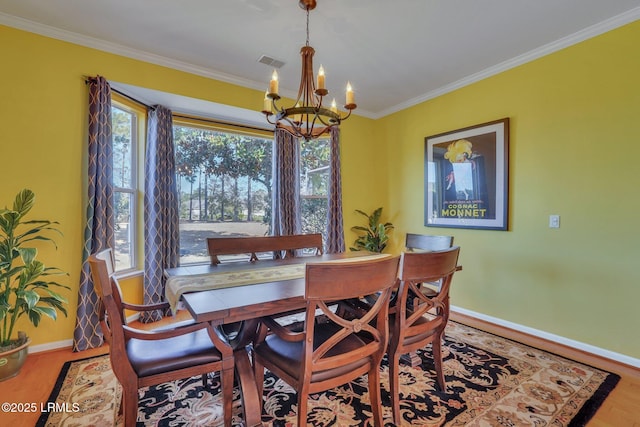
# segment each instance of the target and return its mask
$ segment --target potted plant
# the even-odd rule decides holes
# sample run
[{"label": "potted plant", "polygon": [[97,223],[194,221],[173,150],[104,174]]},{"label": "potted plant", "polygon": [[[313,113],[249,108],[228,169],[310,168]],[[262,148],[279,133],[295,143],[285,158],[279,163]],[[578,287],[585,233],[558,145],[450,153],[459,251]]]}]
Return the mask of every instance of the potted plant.
[{"label": "potted plant", "polygon": [[30,341],[25,332],[14,331],[18,319],[25,315],[36,328],[43,315],[56,320],[58,311],[67,316],[65,306],[67,301],[63,296],[55,292],[52,288],[71,288],[51,280],[49,276],[65,274],[55,267],[47,267],[37,259],[37,249],[29,245],[39,241],[52,242],[56,248],[55,241],[47,235],[53,232],[61,234],[55,226],[56,222],[45,220],[23,220],[34,205],[35,195],[31,190],[25,189],[16,195],[12,209],[0,209],[0,382],[18,374],[26,358]]},{"label": "potted plant", "polygon": [[363,232],[354,242],[354,247],[350,247],[350,251],[358,251],[363,250],[380,253],[385,249],[388,241],[388,234],[394,227],[390,222],[381,223],[380,220],[383,208],[381,207],[374,210],[370,215],[360,210],[355,211],[367,218],[367,227],[355,226],[351,228],[352,231]]}]

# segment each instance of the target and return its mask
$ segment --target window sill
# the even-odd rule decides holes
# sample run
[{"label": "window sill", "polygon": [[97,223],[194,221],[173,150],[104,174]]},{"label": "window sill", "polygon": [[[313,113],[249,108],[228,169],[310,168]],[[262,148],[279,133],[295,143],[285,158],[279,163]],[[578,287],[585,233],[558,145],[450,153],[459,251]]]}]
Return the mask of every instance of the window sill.
[{"label": "window sill", "polygon": [[119,280],[131,278],[144,276],[144,272],[143,270],[139,270],[129,269],[130,270],[126,270],[119,272],[115,272],[115,277]]}]

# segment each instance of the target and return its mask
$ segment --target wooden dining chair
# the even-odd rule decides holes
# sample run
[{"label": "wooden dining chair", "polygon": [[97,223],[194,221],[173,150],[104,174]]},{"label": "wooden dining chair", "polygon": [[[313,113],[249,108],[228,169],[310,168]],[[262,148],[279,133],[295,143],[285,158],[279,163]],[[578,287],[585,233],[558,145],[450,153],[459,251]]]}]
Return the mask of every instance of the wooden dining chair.
[{"label": "wooden dining chair", "polygon": [[207,373],[220,371],[225,426],[231,426],[233,390],[234,361],[231,348],[223,343],[209,323],[192,323],[186,326],[156,330],[140,330],[127,326],[123,310],[148,311],[169,308],[167,303],[144,305],[123,303],[119,284],[113,273],[113,252],[108,249],[90,256],[89,261],[95,290],[100,300],[99,309],[99,320],[106,341],[109,345],[110,359],[113,372],[123,388],[121,410],[124,416],[124,427],[135,426],[138,412],[138,388],[145,387],[199,375],[206,381]]},{"label": "wooden dining chair", "polygon": [[298,256],[301,250],[309,250],[309,255],[322,255],[323,251],[323,245],[322,236],[319,232],[312,234],[305,234],[274,236],[251,236],[229,237],[217,237],[207,238],[207,246],[212,265],[216,265],[221,263],[220,256],[229,255],[244,255],[248,257],[249,261],[254,262],[264,258],[273,259],[283,259]]},{"label": "wooden dining chair", "polygon": [[[367,373],[374,426],[383,426],[380,390],[380,363],[384,355],[388,341],[388,305],[391,291],[397,281],[398,257],[387,257],[380,260],[338,263],[311,263],[306,265],[305,291],[306,309],[304,322],[300,332],[282,326],[271,317],[263,318],[259,334],[253,349],[254,373],[261,397],[265,367],[298,391],[298,426],[307,426],[308,395],[349,382]],[[340,316],[341,310],[333,311],[330,306],[338,301],[375,293],[379,294],[375,304],[360,312],[358,316]],[[321,321],[316,319],[316,310],[325,318]]]},{"label": "wooden dining chair", "polygon": [[[454,273],[459,269],[457,265],[460,248],[456,246],[439,251],[415,253],[402,252],[399,269],[399,286],[396,299],[389,316],[390,330],[390,337],[388,353],[389,365],[389,380],[394,422],[398,426],[402,423],[399,405],[399,364],[401,355],[420,349],[431,343],[437,383],[441,391],[445,391],[445,385],[442,361],[441,347],[445,329],[449,318],[449,291]],[[427,296],[419,285],[422,283],[440,280],[442,284],[440,291],[436,296]],[[407,303],[410,298],[414,302],[409,307]]]},{"label": "wooden dining chair", "polygon": [[[452,247],[454,242],[454,237],[449,235],[425,235],[421,234],[407,233],[405,241],[405,252],[415,252],[436,251],[446,249]],[[432,296],[436,295],[439,292],[441,285],[440,281],[434,281],[430,282],[426,282],[420,285],[423,289],[423,293]]]},{"label": "wooden dining chair", "polygon": [[453,246],[454,240],[454,236],[444,235],[425,235],[421,234],[407,233],[405,240],[405,247],[407,252],[433,251],[445,249]]}]

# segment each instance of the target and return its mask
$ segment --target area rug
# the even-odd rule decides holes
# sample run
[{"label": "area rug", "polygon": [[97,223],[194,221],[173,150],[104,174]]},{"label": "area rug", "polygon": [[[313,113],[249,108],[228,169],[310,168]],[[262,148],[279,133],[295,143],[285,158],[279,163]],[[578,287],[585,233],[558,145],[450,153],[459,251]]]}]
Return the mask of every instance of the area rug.
[{"label": "area rug", "polygon": [[[619,376],[455,322],[450,322],[447,328],[443,353],[447,392],[437,390],[430,346],[417,352],[423,362],[416,368],[402,365],[400,376],[402,426],[411,426],[585,426],[619,380]],[[56,409],[42,415],[36,426],[122,426],[118,411],[121,390],[111,370],[108,355],[65,363],[48,405]],[[207,388],[203,387],[200,376],[140,390],[138,426],[222,426],[222,411],[219,396],[219,378],[213,375]],[[372,426],[366,376],[354,382],[310,397],[308,418],[309,426]],[[280,427],[296,425],[297,394],[286,384],[268,372],[265,377],[263,420],[265,426]],[[382,402],[386,426],[393,426],[388,383],[388,366],[385,358],[381,368]],[[233,426],[242,426],[242,403],[234,390]]]}]

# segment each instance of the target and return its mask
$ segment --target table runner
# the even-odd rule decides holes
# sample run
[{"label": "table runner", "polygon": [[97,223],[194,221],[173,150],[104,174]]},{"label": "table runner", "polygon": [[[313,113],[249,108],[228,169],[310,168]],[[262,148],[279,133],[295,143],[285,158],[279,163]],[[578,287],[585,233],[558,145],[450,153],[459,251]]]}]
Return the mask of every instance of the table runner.
[{"label": "table runner", "polygon": [[229,272],[209,273],[195,275],[171,277],[167,279],[165,293],[166,299],[169,303],[174,314],[179,300],[183,293],[247,285],[257,283],[292,279],[304,277],[305,271],[305,264],[296,264],[294,265],[280,266]]},{"label": "table runner", "polygon": [[[247,270],[207,273],[194,275],[178,276],[168,278],[165,287],[165,296],[170,305],[173,314],[175,314],[180,298],[183,293],[247,285],[268,282],[301,278],[305,277],[306,262],[298,264],[259,268],[254,268],[256,264],[247,264]],[[331,263],[356,262],[371,260],[391,256],[387,254],[373,254],[375,255],[359,256],[323,261],[321,263]]]}]

